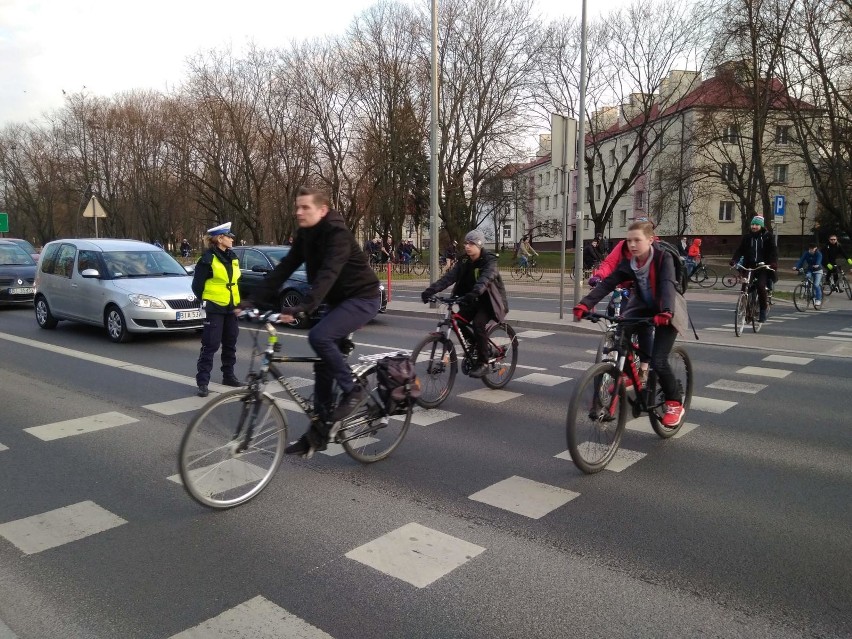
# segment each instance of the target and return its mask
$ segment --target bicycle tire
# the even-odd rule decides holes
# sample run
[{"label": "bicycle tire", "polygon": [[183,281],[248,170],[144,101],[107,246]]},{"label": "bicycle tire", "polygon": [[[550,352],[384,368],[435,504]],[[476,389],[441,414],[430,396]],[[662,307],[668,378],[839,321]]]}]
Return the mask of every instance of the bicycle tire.
[{"label": "bicycle tire", "polygon": [[848,299],[852,300],[852,287],[849,282],[844,273],[839,279],[839,283],[841,290],[845,291]]},{"label": "bicycle tire", "polygon": [[618,367],[614,363],[602,362],[589,368],[576,385],[570,399],[566,419],[566,433],[568,448],[573,462],[583,473],[592,474],[603,470],[616,454],[625,429],[627,410],[626,393]]},{"label": "bicycle tire", "polygon": [[412,273],[417,276],[422,276],[426,272],[427,268],[425,264],[421,262],[417,262],[412,265]]},{"label": "bicycle tire", "polygon": [[[486,386],[493,389],[498,389],[507,385],[513,376],[518,361],[518,340],[514,330],[508,323],[503,322],[493,324],[488,330],[487,336],[492,353],[489,359],[489,372],[481,378]],[[499,348],[499,354],[492,351]]]},{"label": "bicycle tire", "polygon": [[444,402],[451,392],[458,369],[458,365],[455,348],[452,342],[440,334],[430,334],[419,343],[412,352],[410,360],[414,365],[416,373],[421,385],[421,394],[417,399],[417,404],[425,408],[436,408]]},{"label": "bicycle tire", "polygon": [[604,361],[604,351],[610,351],[614,345],[615,335],[614,330],[607,330],[601,338],[597,349],[595,362],[596,364]]},{"label": "bicycle tire", "polygon": [[702,286],[702,282],[706,279],[707,276],[702,267],[696,267],[691,274],[688,279],[691,282],[700,286]]},{"label": "bicycle tire", "polygon": [[733,288],[736,284],[740,282],[739,276],[735,274],[727,274],[722,277],[722,283],[725,288]]},{"label": "bicycle tire", "polygon": [[[244,503],[255,497],[270,483],[283,458],[287,435],[287,423],[284,414],[271,397],[265,394],[255,395],[244,388],[222,394],[211,400],[196,413],[183,435],[178,454],[179,473],[185,490],[198,503],[213,509],[227,509]],[[236,447],[243,442],[245,420],[251,415],[253,408],[257,417],[250,446],[242,452],[237,452]]]},{"label": "bicycle tire", "polygon": [[821,289],[823,297],[824,298],[828,297],[832,294],[833,290],[830,281],[829,283],[825,277],[821,283]]},{"label": "bicycle tire", "polygon": [[735,310],[735,321],[734,325],[735,333],[737,337],[741,336],[744,330],[747,314],[748,297],[744,292],[739,296]]},{"label": "bicycle tire", "polygon": [[532,280],[538,281],[542,279],[543,275],[543,269],[537,266],[532,266],[528,268],[528,275]]},{"label": "bicycle tire", "polygon": [[711,288],[717,284],[718,278],[716,271],[711,268],[707,267],[703,267],[704,275],[703,279],[699,282],[699,286],[703,288]]},{"label": "bicycle tire", "polygon": [[[677,387],[678,398],[685,410],[689,409],[693,393],[694,379],[691,361],[686,350],[680,346],[674,346],[669,355],[669,364],[675,376]],[[648,415],[652,428],[658,436],[664,439],[670,438],[679,432],[683,425],[684,421],[675,428],[668,428],[662,424],[665,398],[659,386],[656,373],[652,370],[649,374],[647,389],[649,396],[653,401],[649,401],[649,410]]]},{"label": "bicycle tire", "polygon": [[[749,294],[749,308],[750,322],[754,333],[758,333],[763,324],[757,320],[759,320],[759,300],[757,291],[753,290]],[[768,312],[768,306],[767,308],[767,314]]]},{"label": "bicycle tire", "polygon": [[521,279],[524,275],[524,271],[523,267],[517,266],[513,266],[511,272],[512,277],[517,280]]},{"label": "bicycle tire", "polygon": [[359,377],[362,387],[369,389],[370,395],[365,403],[351,416],[344,420],[336,438],[350,457],[362,463],[372,463],[385,459],[397,448],[404,438],[410,426],[413,409],[413,405],[409,403],[395,415],[388,415],[379,403],[381,399],[379,395],[376,369],[373,367]]},{"label": "bicycle tire", "polygon": [[792,295],[794,305],[798,312],[804,312],[807,310],[809,301],[806,296],[806,287],[800,283],[794,289]]}]

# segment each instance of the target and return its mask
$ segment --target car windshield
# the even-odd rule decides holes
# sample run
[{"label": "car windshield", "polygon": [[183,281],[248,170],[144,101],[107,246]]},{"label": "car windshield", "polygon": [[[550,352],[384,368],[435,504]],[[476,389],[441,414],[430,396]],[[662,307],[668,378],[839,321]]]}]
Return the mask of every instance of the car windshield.
[{"label": "car windshield", "polygon": [[113,278],[171,277],[178,276],[188,276],[187,271],[172,257],[168,253],[158,250],[150,251],[116,251],[104,252],[103,256],[109,276]]},{"label": "car windshield", "polygon": [[12,242],[16,244],[26,252],[30,254],[34,254],[39,253],[32,244],[27,241],[23,239],[9,239],[8,241]]},{"label": "car windshield", "polygon": [[[283,246],[281,247],[276,247],[264,250],[265,252],[272,262],[277,265],[290,251],[290,246]],[[298,267],[297,271],[305,271],[305,265],[303,264]]]},{"label": "car windshield", "polygon": [[0,265],[23,266],[23,265],[30,266],[34,265],[35,263],[31,256],[16,244],[2,244],[0,247]]}]

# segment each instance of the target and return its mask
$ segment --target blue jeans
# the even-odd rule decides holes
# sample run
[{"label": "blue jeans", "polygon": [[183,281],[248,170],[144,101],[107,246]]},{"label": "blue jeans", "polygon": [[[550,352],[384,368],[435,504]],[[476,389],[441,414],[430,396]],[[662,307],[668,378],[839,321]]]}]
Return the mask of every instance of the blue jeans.
[{"label": "blue jeans", "polygon": [[814,298],[815,302],[822,302],[822,293],[821,286],[823,275],[823,271],[811,271],[806,274],[806,278],[813,282],[814,292]]}]

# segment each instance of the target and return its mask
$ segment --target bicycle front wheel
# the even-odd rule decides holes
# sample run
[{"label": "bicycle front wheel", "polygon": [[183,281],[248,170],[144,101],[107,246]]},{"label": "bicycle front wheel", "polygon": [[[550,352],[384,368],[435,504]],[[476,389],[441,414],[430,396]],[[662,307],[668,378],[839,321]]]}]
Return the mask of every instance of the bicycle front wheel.
[{"label": "bicycle front wheel", "polygon": [[[676,380],[677,394],[676,400],[682,404],[686,411],[690,407],[694,382],[691,361],[685,349],[679,346],[674,346],[668,357],[669,365]],[[675,428],[669,428],[662,425],[662,419],[665,412],[665,397],[660,386],[656,373],[651,371],[647,387],[649,411],[648,415],[652,427],[658,436],[665,439],[673,436],[681,429],[683,422]]]},{"label": "bicycle front wheel", "polygon": [[735,312],[735,322],[734,326],[735,330],[735,335],[738,337],[742,335],[745,326],[747,313],[748,299],[747,295],[741,294],[738,299]]},{"label": "bicycle front wheel", "polygon": [[417,403],[424,408],[436,408],[448,397],[452,389],[457,372],[458,367],[455,349],[451,341],[440,334],[431,334],[425,338],[413,350],[410,360],[414,364],[417,376],[421,385],[421,395],[417,399]]},{"label": "bicycle front wheel", "polygon": [[801,312],[805,312],[807,309],[810,302],[807,289],[808,288],[801,284],[796,286],[793,292],[793,302],[796,309]]},{"label": "bicycle front wheel", "polygon": [[574,464],[584,473],[592,474],[604,469],[617,452],[625,427],[627,412],[627,404],[624,386],[619,380],[620,374],[618,367],[611,363],[603,362],[590,367],[578,382],[570,399],[566,421],[567,444]]},{"label": "bicycle front wheel", "polygon": [[516,367],[518,356],[518,341],[514,329],[505,322],[492,325],[488,332],[488,340],[490,355],[488,364],[489,372],[481,378],[483,383],[490,388],[495,389],[504,387],[511,379]]},{"label": "bicycle front wheel", "polygon": [[[759,320],[759,300],[757,292],[753,290],[749,295],[749,311],[750,321],[754,333],[759,332],[762,324]],[[768,314],[768,307],[767,312]]]},{"label": "bicycle front wheel", "polygon": [[179,452],[179,472],[184,487],[190,496],[199,503],[210,508],[225,509],[245,503],[261,492],[270,482],[282,460],[286,443],[287,425],[283,413],[269,396],[240,389],[222,394],[203,406],[191,421],[182,439]]},{"label": "bicycle front wheel", "polygon": [[846,293],[848,299],[852,300],[852,288],[844,273],[839,279],[839,285],[840,289]]},{"label": "bicycle front wheel", "polygon": [[393,415],[388,415],[381,403],[382,399],[379,393],[376,369],[374,368],[359,377],[363,388],[369,389],[370,395],[365,404],[352,415],[344,420],[337,438],[349,456],[362,463],[372,463],[386,458],[400,445],[410,425],[413,407],[409,402],[403,407],[396,408]]},{"label": "bicycle front wheel", "polygon": [[732,288],[740,281],[738,276],[734,273],[730,273],[722,276],[722,283],[725,288]]},{"label": "bicycle front wheel", "polygon": [[543,276],[543,271],[541,267],[535,266],[531,266],[528,270],[528,274],[530,278],[536,281],[541,280]]},{"label": "bicycle front wheel", "polygon": [[700,287],[705,288],[711,288],[716,285],[718,280],[718,276],[714,269],[708,267],[704,267],[702,279],[698,282]]}]

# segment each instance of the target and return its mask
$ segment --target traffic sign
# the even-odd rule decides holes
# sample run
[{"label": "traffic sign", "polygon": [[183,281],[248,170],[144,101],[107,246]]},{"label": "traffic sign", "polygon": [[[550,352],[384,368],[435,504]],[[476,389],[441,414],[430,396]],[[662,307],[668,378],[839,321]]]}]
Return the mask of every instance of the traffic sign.
[{"label": "traffic sign", "polygon": [[774,218],[783,218],[785,214],[786,202],[786,197],[783,195],[775,195],[774,198]]},{"label": "traffic sign", "polygon": [[9,231],[8,213],[2,212],[0,215],[0,233],[8,233]]}]

